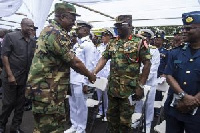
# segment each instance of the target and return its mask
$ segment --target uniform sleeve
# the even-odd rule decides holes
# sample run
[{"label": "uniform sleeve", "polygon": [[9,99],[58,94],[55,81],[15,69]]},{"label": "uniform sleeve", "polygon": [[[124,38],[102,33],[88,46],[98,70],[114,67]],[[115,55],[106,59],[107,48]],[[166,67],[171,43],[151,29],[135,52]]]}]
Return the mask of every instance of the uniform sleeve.
[{"label": "uniform sleeve", "polygon": [[107,46],[105,50],[102,54],[103,57],[108,60],[111,59],[111,51],[109,51],[110,44],[108,45]]},{"label": "uniform sleeve", "polygon": [[10,36],[7,34],[4,38],[3,42],[2,43],[2,48],[1,55],[4,56],[9,56],[11,54],[12,48],[12,42]]},{"label": "uniform sleeve", "polygon": [[66,62],[66,63],[71,61],[74,57],[75,55],[70,49],[70,41],[67,37],[62,35],[59,33],[56,33],[49,35],[47,40],[49,45],[50,43],[51,45],[49,47],[50,51],[54,53],[55,55],[60,56],[60,58]]},{"label": "uniform sleeve", "polygon": [[141,63],[142,62],[146,60],[150,60],[151,58],[150,50],[147,48],[143,46],[142,46],[140,50],[139,56],[140,58]]},{"label": "uniform sleeve", "polygon": [[173,52],[170,52],[170,54],[168,54],[168,61],[165,69],[164,74],[168,75],[172,75],[173,73],[174,67],[174,63]]},{"label": "uniform sleeve", "polygon": [[151,68],[150,72],[153,73],[157,73],[160,62],[160,54],[158,50],[159,49],[152,49],[154,50],[152,55],[151,64],[152,62],[151,67]]}]

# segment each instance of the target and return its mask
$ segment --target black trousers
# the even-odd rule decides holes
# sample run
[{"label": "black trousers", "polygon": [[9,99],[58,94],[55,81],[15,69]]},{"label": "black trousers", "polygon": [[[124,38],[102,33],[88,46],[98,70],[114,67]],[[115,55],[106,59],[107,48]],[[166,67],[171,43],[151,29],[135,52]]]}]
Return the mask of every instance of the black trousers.
[{"label": "black trousers", "polygon": [[200,131],[200,123],[189,121],[181,121],[172,116],[165,114],[166,120],[166,133],[184,133],[184,129],[186,133],[199,133]]},{"label": "black trousers", "polygon": [[11,128],[14,129],[18,129],[22,122],[23,113],[24,111],[25,93],[25,85],[10,85],[6,82],[2,82],[3,91],[2,104],[3,104],[2,109],[2,114],[0,116],[0,128],[5,128],[6,124],[11,113],[14,109],[14,116],[12,120],[12,123]]}]

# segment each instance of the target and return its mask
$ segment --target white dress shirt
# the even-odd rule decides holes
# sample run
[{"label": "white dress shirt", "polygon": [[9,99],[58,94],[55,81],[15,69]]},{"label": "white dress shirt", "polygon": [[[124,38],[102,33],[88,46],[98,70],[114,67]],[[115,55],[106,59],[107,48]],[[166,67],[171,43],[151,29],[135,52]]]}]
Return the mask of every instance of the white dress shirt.
[{"label": "white dress shirt", "polygon": [[[109,59],[103,69],[99,72],[98,71],[97,77],[101,77],[108,78],[108,77],[110,73],[110,61]],[[102,43],[95,49],[97,49],[96,52],[96,63],[94,64],[97,64],[99,60],[102,56],[102,53],[105,51],[107,44]]]},{"label": "white dress shirt", "polygon": [[[91,71],[94,69],[95,65],[95,51],[96,51],[95,47],[93,43],[90,39],[89,36],[85,36],[87,37],[84,37],[80,39],[78,39],[78,43],[77,43],[73,46],[73,50],[78,58],[82,61],[88,70]],[[82,83],[86,85],[88,84],[88,81],[86,77],[78,73],[71,68],[70,71],[70,82],[71,84],[75,84],[79,83],[78,84]]]}]

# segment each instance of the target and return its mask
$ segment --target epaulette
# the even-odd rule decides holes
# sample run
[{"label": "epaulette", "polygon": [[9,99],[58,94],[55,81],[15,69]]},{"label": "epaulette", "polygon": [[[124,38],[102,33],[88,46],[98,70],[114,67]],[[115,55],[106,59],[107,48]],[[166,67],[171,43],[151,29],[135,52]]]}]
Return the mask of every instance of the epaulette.
[{"label": "epaulette", "polygon": [[149,48],[154,49],[158,48],[157,47],[152,45],[149,45]]}]

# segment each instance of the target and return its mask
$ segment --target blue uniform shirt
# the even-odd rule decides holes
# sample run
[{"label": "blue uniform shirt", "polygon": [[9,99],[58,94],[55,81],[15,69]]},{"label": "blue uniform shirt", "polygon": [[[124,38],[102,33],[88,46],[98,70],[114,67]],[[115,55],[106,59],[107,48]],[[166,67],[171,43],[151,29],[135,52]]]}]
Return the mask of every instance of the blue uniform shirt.
[{"label": "blue uniform shirt", "polygon": [[158,49],[160,53],[160,64],[158,68],[158,76],[159,78],[161,74],[162,75],[165,69],[167,63],[168,55],[168,50],[166,48],[162,47]]},{"label": "blue uniform shirt", "polygon": [[[183,47],[181,46],[172,50],[169,55],[168,62],[167,66],[164,73],[167,75],[172,75],[176,80],[179,84],[182,89],[188,94],[193,96],[200,92],[200,50],[198,50],[193,56],[191,53],[190,47],[186,45],[186,46]],[[188,121],[199,122],[200,124],[200,108],[198,109],[196,114],[194,116],[189,114],[184,114],[179,112],[174,108],[170,106],[171,100],[172,102],[173,94],[174,92],[172,88],[169,89],[168,97],[165,103],[165,111],[167,114],[177,118],[178,119],[182,121]]]}]

